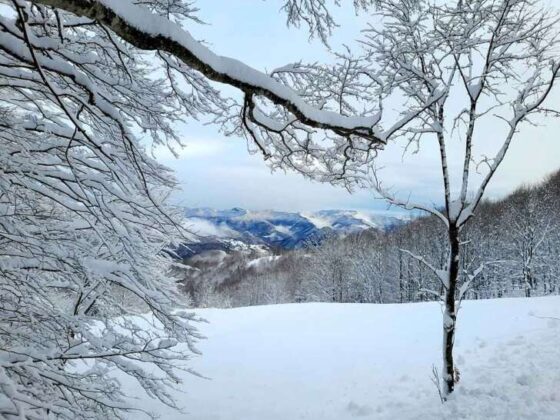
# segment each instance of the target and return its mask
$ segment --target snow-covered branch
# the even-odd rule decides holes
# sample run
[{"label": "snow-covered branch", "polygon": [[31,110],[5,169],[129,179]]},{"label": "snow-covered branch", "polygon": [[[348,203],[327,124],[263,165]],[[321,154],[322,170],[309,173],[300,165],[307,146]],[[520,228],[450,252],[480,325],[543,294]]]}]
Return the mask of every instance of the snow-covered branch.
[{"label": "snow-covered branch", "polygon": [[178,140],[170,124],[189,107],[190,113],[211,112],[221,106],[221,100],[206,88],[208,82],[188,78],[187,70],[170,66],[175,78],[181,73],[193,93],[205,92],[205,101],[178,90],[169,79],[157,79],[144,57],[96,22],[18,0],[4,2],[0,22],[0,294],[0,416],[26,418],[117,418],[129,408],[113,372],[118,371],[138,381],[149,395],[176,407],[167,390],[177,384],[176,367],[188,369],[185,362],[196,351],[195,343],[200,337],[193,324],[197,317],[185,311],[173,277],[169,273],[172,261],[165,249],[185,239],[186,232],[180,225],[180,214],[165,201],[177,184],[170,171],[147,154],[150,146],[171,146]]},{"label": "snow-covered branch", "polygon": [[164,17],[153,13],[149,9],[136,4],[129,0],[98,0],[94,1],[84,0],[34,0],[34,3],[52,6],[81,16],[90,18],[107,26],[122,38],[134,46],[143,50],[154,50],[163,51],[176,57],[189,67],[198,71],[211,80],[236,87],[249,96],[263,96],[274,103],[283,107],[298,118],[300,122],[310,127],[324,129],[343,135],[354,135],[363,137],[376,144],[386,143],[383,134],[376,128],[377,120],[374,116],[346,116],[330,111],[322,110],[307,103],[297,92],[266,74],[255,69],[235,59],[218,55],[194,39],[186,29]]},{"label": "snow-covered branch", "polygon": [[401,253],[402,252],[408,255],[421,263],[433,273],[441,283],[441,284],[445,289],[449,289],[449,268],[443,269],[439,269],[434,266],[427,261],[424,257],[417,255],[409,251],[410,250],[401,249]]}]

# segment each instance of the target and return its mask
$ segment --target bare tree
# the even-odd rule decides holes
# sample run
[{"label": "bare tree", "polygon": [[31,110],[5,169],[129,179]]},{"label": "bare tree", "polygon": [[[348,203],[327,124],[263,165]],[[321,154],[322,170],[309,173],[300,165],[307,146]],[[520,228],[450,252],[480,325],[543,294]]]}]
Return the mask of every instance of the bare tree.
[{"label": "bare tree", "polygon": [[[424,148],[429,139],[436,138],[440,157],[444,205],[442,210],[400,199],[383,187],[378,177],[374,176],[375,188],[391,203],[405,208],[426,211],[438,218],[446,228],[448,246],[446,264],[428,261],[422,256],[408,253],[429,269],[440,282],[443,290],[443,366],[444,398],[453,391],[456,380],[453,349],[459,305],[472,281],[481,273],[482,266],[469,272],[459,290],[461,248],[465,246],[461,238],[462,229],[474,215],[491,180],[504,158],[521,125],[538,112],[556,112],[546,108],[545,102],[559,76],[560,64],[556,59],[558,43],[556,15],[530,0],[482,0],[474,2],[457,1],[450,5],[434,6],[425,1],[416,6],[401,1],[388,0],[382,2],[381,11],[387,22],[383,29],[370,28],[365,43],[371,57],[384,64],[385,86],[397,91],[406,102],[415,104],[414,109],[423,108],[424,112],[399,130],[399,135],[406,137],[409,144]],[[450,165],[447,153],[451,141],[460,141],[464,147],[459,189],[455,190],[451,182]],[[473,151],[476,143],[491,141],[498,147],[493,157],[483,156],[477,161]],[[504,129],[501,139],[496,132],[490,134],[483,129],[488,120],[502,122]]]},{"label": "bare tree", "polygon": [[555,222],[547,205],[546,196],[535,190],[527,189],[521,189],[513,196],[506,216],[510,228],[505,235],[510,248],[508,253],[510,258],[507,265],[509,269],[507,275],[512,279],[519,279],[526,297],[531,297],[539,286],[539,273],[543,272],[542,268],[549,263],[550,258],[555,258],[546,252],[547,242],[558,227]]}]

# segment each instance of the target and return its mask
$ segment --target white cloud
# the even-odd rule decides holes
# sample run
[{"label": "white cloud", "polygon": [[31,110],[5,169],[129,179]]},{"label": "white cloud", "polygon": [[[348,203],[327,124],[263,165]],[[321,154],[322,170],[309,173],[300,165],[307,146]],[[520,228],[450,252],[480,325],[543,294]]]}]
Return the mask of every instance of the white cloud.
[{"label": "white cloud", "polygon": [[[183,147],[177,146],[174,149],[178,159],[185,160],[196,158],[209,158],[221,154],[227,146],[227,143],[233,140],[218,137],[207,139],[194,138],[185,140],[181,140],[183,144]],[[158,146],[154,153],[157,159],[165,162],[172,161],[176,159],[172,152],[166,146]]]}]

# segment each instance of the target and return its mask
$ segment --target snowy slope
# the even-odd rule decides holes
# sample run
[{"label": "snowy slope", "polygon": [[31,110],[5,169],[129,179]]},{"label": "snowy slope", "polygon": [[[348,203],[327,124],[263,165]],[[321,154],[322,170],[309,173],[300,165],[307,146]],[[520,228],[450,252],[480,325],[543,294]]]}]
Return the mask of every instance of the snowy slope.
[{"label": "snowy slope", "polygon": [[[230,309],[209,309],[196,311],[211,323],[199,326],[208,339],[198,345],[204,354],[189,364],[211,380],[207,380],[185,374],[181,392],[175,394],[186,411],[182,415],[138,394],[137,406],[159,413],[164,419],[231,420],[275,420],[298,419],[328,420],[373,419],[533,419],[560,419],[560,321],[538,317],[560,317],[560,297],[526,299],[508,299],[465,302],[460,312],[456,349],[461,381],[451,400],[442,407],[430,379],[432,364],[440,365],[441,316],[437,303],[393,305],[339,304],[297,304]],[[138,420],[141,416],[134,414],[131,418]]]},{"label": "snowy slope", "polygon": [[316,212],[294,213],[275,211],[253,211],[237,208],[226,210],[218,210],[206,208],[195,208],[185,210],[186,221],[184,226],[198,235],[216,238],[234,238],[248,243],[259,244],[290,249],[300,246],[308,240],[322,237],[330,232],[346,234],[372,228],[381,229],[401,223],[402,219],[398,217],[369,212],[350,210],[325,210]]}]

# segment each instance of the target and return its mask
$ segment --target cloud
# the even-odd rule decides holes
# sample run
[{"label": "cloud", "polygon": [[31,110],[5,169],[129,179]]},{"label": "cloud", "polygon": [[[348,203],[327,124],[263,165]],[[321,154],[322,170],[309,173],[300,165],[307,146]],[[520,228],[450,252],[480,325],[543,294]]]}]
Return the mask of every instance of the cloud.
[{"label": "cloud", "polygon": [[210,158],[221,154],[228,147],[227,142],[232,140],[215,137],[214,138],[208,139],[191,138],[186,140],[182,140],[183,147],[178,146],[174,148],[177,156],[176,158],[167,146],[158,146],[154,153],[157,159],[163,162],[173,161],[177,159],[186,160],[197,158]]}]

